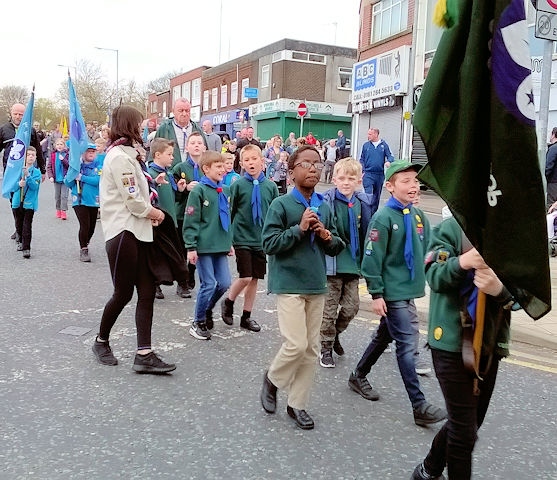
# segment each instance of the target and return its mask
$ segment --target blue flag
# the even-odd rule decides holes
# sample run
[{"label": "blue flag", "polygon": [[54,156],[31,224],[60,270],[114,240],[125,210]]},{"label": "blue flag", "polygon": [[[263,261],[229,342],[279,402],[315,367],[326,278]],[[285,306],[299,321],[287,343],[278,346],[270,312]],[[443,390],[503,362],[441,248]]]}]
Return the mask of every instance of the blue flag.
[{"label": "blue flag", "polygon": [[15,137],[11,147],[4,174],[2,186],[2,196],[7,199],[11,198],[11,194],[19,189],[19,184],[22,174],[22,170],[25,162],[26,152],[30,142],[33,119],[34,97],[34,86],[30,99],[27,105],[20,124],[17,129]]},{"label": "blue flag", "polygon": [[73,181],[80,172],[81,164],[81,155],[87,150],[87,146],[89,142],[85,124],[70,75],[68,73],[69,99],[69,124],[70,129],[69,168],[65,178],[69,181]]}]

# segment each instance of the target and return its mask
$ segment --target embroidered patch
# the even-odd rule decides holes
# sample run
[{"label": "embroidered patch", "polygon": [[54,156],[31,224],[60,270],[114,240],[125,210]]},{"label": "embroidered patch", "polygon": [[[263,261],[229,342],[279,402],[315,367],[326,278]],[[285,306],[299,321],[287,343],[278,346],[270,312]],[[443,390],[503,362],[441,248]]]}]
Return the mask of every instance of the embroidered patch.
[{"label": "embroidered patch", "polygon": [[370,241],[375,242],[379,241],[379,231],[376,229],[371,229],[369,235],[369,239]]},{"label": "embroidered patch", "polygon": [[399,228],[398,224],[393,224],[392,229],[395,231],[397,231]]},{"label": "embroidered patch", "polygon": [[436,327],[434,330],[433,335],[435,340],[440,340],[442,337],[443,333],[443,329],[440,327]]},{"label": "embroidered patch", "polygon": [[437,258],[436,262],[439,263],[446,263],[447,259],[449,258],[450,254],[448,251],[440,250],[437,254]]},{"label": "embroidered patch", "polygon": [[128,188],[128,192],[131,194],[135,193],[135,187],[131,186]]},{"label": "embroidered patch", "polygon": [[128,177],[124,177],[123,176],[122,181],[124,187],[128,187],[130,184],[129,179]]},{"label": "embroidered patch", "polygon": [[185,211],[186,215],[190,215],[190,216],[194,214],[195,210],[193,206],[188,206]]},{"label": "embroidered patch", "polygon": [[206,199],[203,203],[204,206],[207,207],[209,206],[209,201],[207,200]]},{"label": "embroidered patch", "polygon": [[435,255],[435,252],[433,251],[428,251],[426,255],[424,260],[424,264],[427,265],[433,262],[433,259]]}]

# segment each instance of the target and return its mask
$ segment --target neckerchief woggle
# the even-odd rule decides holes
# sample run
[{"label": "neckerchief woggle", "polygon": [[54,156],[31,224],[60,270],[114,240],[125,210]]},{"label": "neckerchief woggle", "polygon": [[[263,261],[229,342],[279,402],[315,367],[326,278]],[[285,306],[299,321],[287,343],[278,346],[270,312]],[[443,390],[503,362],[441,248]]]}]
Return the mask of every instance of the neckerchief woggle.
[{"label": "neckerchief woggle", "polygon": [[405,206],[394,197],[392,195],[385,205],[395,210],[401,211],[403,213],[403,217],[406,237],[405,236],[404,256],[412,281],[415,277],[414,264],[414,259],[412,235],[413,226],[412,225],[411,211],[412,203]]},{"label": "neckerchief woggle", "polygon": [[352,196],[350,200],[337,189],[335,191],[335,198],[347,204],[348,208],[349,217],[350,235],[350,247],[352,259],[356,261],[357,256],[359,248],[359,240],[358,227],[355,213],[354,209],[356,198],[354,194]]},{"label": "neckerchief woggle", "polygon": [[218,200],[219,214],[221,225],[224,230],[228,232],[230,221],[228,199],[224,193],[222,186],[222,182],[216,183],[207,177],[203,176],[200,181],[200,183],[208,186],[215,189],[218,194]]},{"label": "neckerchief woggle", "polygon": [[193,172],[193,180],[196,181],[200,181],[199,165],[195,162],[193,160],[189,155],[187,158],[187,163],[193,167],[194,174]]},{"label": "neckerchief woggle", "polygon": [[260,183],[266,179],[265,175],[262,171],[256,180],[250,174],[246,172],[244,176],[248,181],[252,182],[253,186],[251,200],[252,216],[254,225],[263,226],[263,216],[261,200]]},{"label": "neckerchief woggle", "polygon": [[172,173],[168,171],[169,170],[158,165],[153,162],[150,166],[154,170],[159,173],[166,173],[167,176],[173,190],[173,191],[177,191],[178,189],[177,184]]},{"label": "neckerchief woggle", "polygon": [[[291,193],[296,199],[298,201],[307,208],[309,208],[316,213],[320,217],[319,207],[323,201],[323,196],[319,194],[314,191],[310,198],[309,204],[307,200],[295,186],[291,192]],[[310,237],[310,241],[312,248],[314,248],[315,232],[311,232]]]}]

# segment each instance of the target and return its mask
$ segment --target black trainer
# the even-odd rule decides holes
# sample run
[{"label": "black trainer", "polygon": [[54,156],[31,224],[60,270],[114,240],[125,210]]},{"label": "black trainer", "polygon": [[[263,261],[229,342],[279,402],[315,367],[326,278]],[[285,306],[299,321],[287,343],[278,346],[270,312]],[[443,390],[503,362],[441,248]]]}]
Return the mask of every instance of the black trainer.
[{"label": "black trainer", "polygon": [[379,400],[379,394],[373,390],[366,377],[357,377],[353,371],[350,375],[348,383],[350,388],[364,398],[371,401],[375,401]]},{"label": "black trainer", "polygon": [[420,463],[420,464],[416,466],[410,479],[411,480],[445,480],[445,478],[443,474],[437,475],[431,475],[427,473],[423,465],[423,463]]},{"label": "black trainer", "polygon": [[176,290],[176,294],[182,298],[191,298],[191,293],[187,286],[183,285],[178,285]]},{"label": "black trainer", "polygon": [[161,288],[160,285],[158,285],[156,286],[155,297],[157,299],[163,299],[165,298],[164,293],[163,293]]},{"label": "black trainer", "polygon": [[145,373],[158,374],[167,373],[175,370],[177,365],[167,363],[162,360],[152,351],[146,355],[136,354],[133,367],[133,370],[139,373]]},{"label": "black trainer", "polygon": [[321,350],[320,359],[320,364],[322,367],[329,368],[333,368],[335,367],[335,363],[332,354],[332,350],[327,348]]},{"label": "black trainer", "polygon": [[339,340],[339,334],[337,333],[334,340],[333,347],[334,352],[339,356],[343,356],[345,353],[345,352]]},{"label": "black trainer", "polygon": [[212,330],[214,328],[213,311],[211,310],[207,310],[205,314],[205,318],[206,318],[205,322],[208,330]]},{"label": "black trainer", "polygon": [[447,412],[439,407],[434,406],[428,402],[423,403],[420,407],[413,409],[414,420],[416,425],[421,426],[426,426],[432,424],[437,423],[447,418]]},{"label": "black trainer", "polygon": [[118,364],[118,360],[114,356],[108,341],[104,342],[100,342],[96,338],[92,346],[92,350],[95,355],[98,362],[104,365],[114,366]]},{"label": "black trainer", "polygon": [[261,329],[260,325],[253,319],[250,317],[246,317],[248,318],[241,318],[240,323],[240,327],[249,330],[253,332],[259,332]]},{"label": "black trainer", "polygon": [[224,299],[221,303],[221,316],[224,323],[228,325],[232,325],[233,323],[233,303],[228,300],[229,299]]}]

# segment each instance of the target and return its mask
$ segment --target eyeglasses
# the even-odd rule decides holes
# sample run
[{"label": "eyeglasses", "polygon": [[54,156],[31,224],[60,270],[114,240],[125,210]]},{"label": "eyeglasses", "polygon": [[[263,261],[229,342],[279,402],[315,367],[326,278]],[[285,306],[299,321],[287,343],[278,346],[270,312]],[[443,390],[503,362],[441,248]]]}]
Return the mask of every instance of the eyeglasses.
[{"label": "eyeglasses", "polygon": [[299,166],[303,168],[304,169],[308,169],[312,167],[312,166],[317,170],[321,170],[324,168],[324,164],[320,162],[314,162],[316,163],[308,162],[304,162],[301,162],[294,165],[293,168],[295,168]]}]

